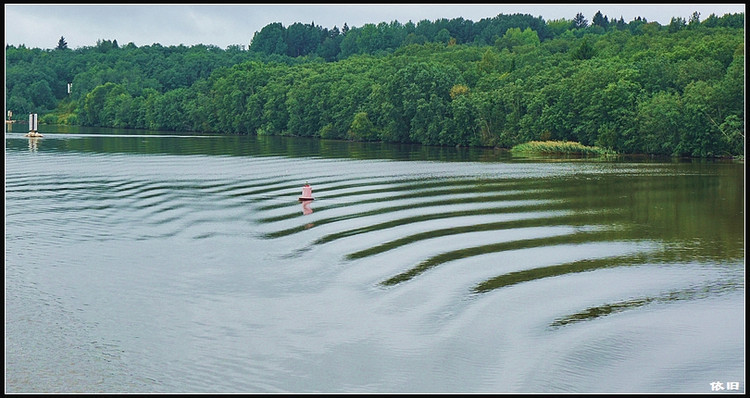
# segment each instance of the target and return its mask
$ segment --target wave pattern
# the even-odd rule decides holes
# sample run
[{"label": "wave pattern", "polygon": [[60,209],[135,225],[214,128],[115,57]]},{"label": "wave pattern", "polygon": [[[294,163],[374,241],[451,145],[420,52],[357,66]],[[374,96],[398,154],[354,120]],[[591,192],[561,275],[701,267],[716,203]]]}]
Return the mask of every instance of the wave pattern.
[{"label": "wave pattern", "polygon": [[[154,355],[128,364],[127,373],[139,368],[139,390],[235,391],[239,387],[254,391],[336,391],[343,387],[324,384],[352,350],[364,358],[382,355],[361,365],[364,373],[381,371],[382,384],[363,376],[360,388],[384,391],[383,387],[411,389],[409,369],[427,366],[422,354],[434,351],[439,358],[459,355],[462,368],[475,369],[480,391],[528,390],[529,380],[514,379],[505,370],[535,351],[533,339],[543,335],[550,347],[569,337],[563,330],[579,330],[581,341],[601,320],[634,313],[645,318],[650,310],[709,301],[742,291],[744,270],[741,213],[742,194],[713,199],[721,185],[699,168],[684,169],[670,164],[563,163],[506,162],[490,163],[235,156],[46,153],[42,142],[38,152],[6,151],[6,273],[11,280],[35,284],[49,272],[68,283],[47,282],[44,293],[83,318],[95,306],[102,316],[82,331],[106,336],[93,339],[124,355],[111,360],[125,362],[151,329],[163,333],[149,342]],[[535,386],[578,388],[559,373],[575,381],[585,378],[606,360],[592,355],[582,360],[571,351],[563,351],[551,362],[576,364],[554,373]],[[124,325],[111,320],[109,306],[138,308]],[[98,287],[74,280],[88,276],[78,262],[88,260],[96,264],[89,273]],[[314,202],[296,201],[306,180],[313,186]],[[407,373],[393,377],[381,364],[395,359]],[[590,351],[629,354],[604,340]],[[518,378],[546,374],[530,365],[520,368]],[[23,289],[13,289],[12,300],[21,302]],[[442,382],[420,373],[425,385]],[[399,336],[389,330],[391,324],[406,332]]]},{"label": "wave pattern", "polygon": [[[356,246],[361,248],[344,252],[341,256],[350,263],[380,256],[389,260],[389,268],[402,268],[399,272],[383,277],[377,284],[383,287],[393,287],[415,279],[435,268],[475,257],[486,263],[495,264],[496,274],[474,284],[467,294],[481,294],[523,283],[620,267],[647,266],[656,267],[691,261],[695,258],[686,252],[681,259],[671,253],[666,243],[653,236],[652,229],[661,229],[659,225],[645,226],[634,213],[638,198],[633,197],[633,187],[662,170],[613,167],[581,166],[586,169],[583,175],[565,172],[543,178],[517,178],[518,173],[508,172],[508,178],[491,175],[433,175],[428,178],[420,175],[358,176],[353,178],[316,181],[319,197],[314,203],[315,215],[285,211],[289,206],[285,203],[272,203],[259,206],[261,216],[254,220],[269,230],[261,236],[271,240],[304,235],[310,243],[294,250],[287,258],[300,258],[321,245],[335,245],[338,252]],[[506,266],[502,254],[522,252],[535,264]],[[421,254],[421,261],[398,263],[398,256],[388,256],[388,252],[412,249]],[[586,248],[598,244],[625,247],[619,255],[596,251],[589,252]],[[654,296],[632,301],[643,304],[666,302],[675,295],[658,292]],[[559,261],[548,253],[556,251],[575,258],[569,261]],[[651,195],[658,195],[670,187],[649,186]],[[273,199],[291,195],[284,186]],[[606,304],[621,309],[635,308],[639,305]],[[728,291],[735,291],[742,286],[727,282]],[[614,182],[608,181],[610,173],[618,174]],[[570,315],[576,319],[595,319],[591,317]],[[564,325],[571,322],[555,321],[553,325]],[[600,310],[599,314],[619,312]]]},{"label": "wave pattern", "polygon": [[[8,173],[5,197],[14,204],[6,210],[11,219],[23,219],[23,223],[9,226],[22,232],[25,225],[49,225],[50,231],[28,230],[15,235],[16,239],[39,239],[39,234],[62,245],[83,240],[138,240],[171,239],[199,240],[220,236],[252,235],[269,241],[304,236],[285,258],[299,258],[317,247],[333,245],[346,263],[386,255],[391,251],[417,249],[422,259],[414,263],[390,264],[402,271],[384,276],[378,285],[392,288],[446,264],[478,256],[503,270],[502,253],[525,251],[529,259],[544,255],[550,247],[575,248],[580,259],[559,263],[550,257],[531,269],[518,265],[475,284],[470,293],[483,293],[525,282],[600,269],[665,261],[660,247],[632,218],[632,201],[626,185],[602,184],[602,176],[614,171],[594,165],[581,177],[581,169],[557,168],[551,173],[543,166],[465,166],[427,165],[416,162],[351,162],[339,160],[304,160],[303,172],[289,169],[286,158],[254,158],[250,164],[229,158],[221,168],[190,179],[181,175],[181,167],[189,167],[173,157],[150,158],[152,173],[138,178],[150,166],[138,165],[138,172],[128,170],[133,164],[123,165],[120,175],[65,175],[59,173]],[[618,257],[586,254],[586,244],[626,242],[634,251]],[[307,213],[296,201],[302,181],[313,180],[316,199]],[[109,163],[130,162],[117,156],[98,160]],[[62,225],[76,225],[60,235],[53,230]],[[616,168],[617,175],[643,173],[638,168],[628,172]],[[44,206],[35,206],[32,214],[27,211],[31,201]],[[607,195],[591,195],[592,189]],[[419,168],[428,168],[430,173],[420,173]]]}]

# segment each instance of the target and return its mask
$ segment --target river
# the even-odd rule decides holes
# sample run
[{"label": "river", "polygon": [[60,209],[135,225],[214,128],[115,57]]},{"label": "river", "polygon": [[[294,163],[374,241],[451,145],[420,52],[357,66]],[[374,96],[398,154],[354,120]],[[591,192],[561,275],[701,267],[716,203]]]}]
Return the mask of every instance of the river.
[{"label": "river", "polygon": [[[700,393],[745,391],[745,209],[744,162],[658,159],[567,159],[516,157],[499,150],[341,142],[287,137],[219,136],[42,125],[43,138],[26,138],[22,124],[6,128],[5,171],[5,393]],[[315,201],[302,203],[297,200],[306,181],[312,186]]]}]

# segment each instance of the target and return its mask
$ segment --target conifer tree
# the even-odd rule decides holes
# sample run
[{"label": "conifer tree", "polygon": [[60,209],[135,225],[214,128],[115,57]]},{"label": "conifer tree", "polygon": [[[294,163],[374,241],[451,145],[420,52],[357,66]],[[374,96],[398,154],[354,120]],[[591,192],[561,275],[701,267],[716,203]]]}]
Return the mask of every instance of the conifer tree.
[{"label": "conifer tree", "polygon": [[62,35],[58,42],[56,49],[60,50],[64,50],[68,49],[67,43]]}]

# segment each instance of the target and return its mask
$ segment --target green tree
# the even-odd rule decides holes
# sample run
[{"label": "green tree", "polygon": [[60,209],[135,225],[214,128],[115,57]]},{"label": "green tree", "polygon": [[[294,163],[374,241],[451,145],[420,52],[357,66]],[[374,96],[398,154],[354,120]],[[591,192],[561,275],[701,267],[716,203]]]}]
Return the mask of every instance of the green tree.
[{"label": "green tree", "polygon": [[279,22],[273,22],[263,27],[260,31],[253,34],[253,38],[250,42],[249,51],[267,54],[287,54],[286,35],[287,35],[286,28]]},{"label": "green tree", "polygon": [[713,28],[718,26],[719,24],[719,18],[713,13],[711,14],[710,14],[708,18],[701,22],[701,25],[705,27]]},{"label": "green tree", "polygon": [[684,19],[685,18],[677,17],[672,17],[668,26],[668,32],[670,33],[674,33],[679,31],[685,28],[687,25]]},{"label": "green tree", "polygon": [[354,115],[352,123],[347,132],[347,138],[358,141],[373,141],[378,139],[379,135],[375,126],[370,120],[366,112],[359,112]]},{"label": "green tree", "polygon": [[700,26],[700,15],[697,11],[692,13],[690,18],[689,19],[688,24],[688,28],[692,29],[696,28]]},{"label": "green tree", "polygon": [[509,28],[505,33],[502,38],[500,38],[495,42],[495,46],[500,50],[507,49],[511,52],[515,47],[528,46],[533,46],[531,47],[539,46],[540,41],[537,33],[530,28],[526,28],[522,32],[520,28]]},{"label": "green tree", "polygon": [[572,53],[572,58],[578,60],[585,60],[589,59],[593,57],[595,53],[594,47],[590,44],[588,36],[581,41],[581,42],[575,49]]},{"label": "green tree", "polygon": [[561,36],[564,33],[574,27],[574,21],[570,20],[566,20],[564,17],[560,19],[547,21],[547,25],[552,35],[555,37]]},{"label": "green tree", "polygon": [[446,28],[442,28],[435,36],[435,41],[446,44],[450,41],[451,37],[450,33]]},{"label": "green tree", "polygon": [[582,13],[577,13],[573,20],[573,28],[576,29],[583,29],[587,27],[588,27],[588,19],[587,21]]},{"label": "green tree", "polygon": [[105,107],[107,104],[106,100],[109,93],[114,90],[118,93],[126,91],[119,85],[112,82],[108,82],[104,84],[97,86],[85,96],[81,109],[80,116],[81,116],[80,120],[84,125],[95,126],[104,126],[110,121],[104,118],[105,114]]},{"label": "green tree", "polygon": [[449,108],[450,119],[446,126],[440,139],[442,144],[454,146],[459,145],[480,146],[482,143],[480,134],[481,130],[481,125],[478,116],[478,111],[471,94],[461,89],[461,94],[454,97],[450,103]]},{"label": "green tree", "polygon": [[634,145],[637,151],[645,153],[661,155],[671,155],[677,147],[680,129],[683,124],[683,105],[678,93],[657,92],[652,97],[639,102],[636,121],[639,134],[638,143]]},{"label": "green tree", "polygon": [[65,40],[63,36],[62,35],[58,42],[56,49],[59,50],[67,50],[68,48],[67,42]]},{"label": "green tree", "polygon": [[487,48],[484,52],[481,60],[478,64],[478,69],[481,74],[489,74],[494,72],[498,72],[501,65],[501,60],[499,54],[491,48]]},{"label": "green tree", "polygon": [[706,157],[720,154],[723,148],[720,147],[720,140],[715,139],[718,128],[710,123],[710,117],[715,116],[711,104],[716,96],[715,88],[702,80],[688,84],[682,97],[684,109],[683,121],[679,134],[680,139],[675,150],[675,154],[685,156]]},{"label": "green tree", "polygon": [[606,30],[609,26],[609,22],[607,16],[603,16],[602,12],[598,10],[592,19],[592,26],[597,26],[602,28]]}]

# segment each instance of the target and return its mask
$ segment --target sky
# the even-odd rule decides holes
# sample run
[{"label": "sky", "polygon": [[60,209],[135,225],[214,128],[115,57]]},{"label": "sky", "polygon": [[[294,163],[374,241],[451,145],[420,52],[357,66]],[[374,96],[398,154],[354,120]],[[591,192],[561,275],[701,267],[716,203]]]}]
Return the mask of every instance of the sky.
[{"label": "sky", "polygon": [[179,45],[191,46],[198,44],[214,45],[224,49],[231,45],[249,46],[254,34],[270,23],[279,22],[287,27],[296,22],[310,23],[330,29],[335,26],[340,29],[345,23],[350,27],[360,27],[365,24],[397,21],[403,24],[410,21],[462,18],[476,22],[502,14],[528,14],[549,21],[559,19],[572,19],[580,12],[590,22],[598,10],[610,20],[622,18],[628,23],[638,16],[667,26],[673,17],[681,17],[687,21],[694,12],[698,12],[702,21],[712,14],[720,17],[725,14],[745,12],[745,3],[729,4],[640,4],[634,3],[612,4],[564,4],[546,3],[492,4],[432,4],[428,3],[314,4],[273,3],[267,4],[127,4],[21,4],[5,3],[5,39],[7,45],[46,49],[55,48],[62,36],[71,49],[96,45],[97,40],[116,40],[120,46],[133,42],[138,47],[158,43],[164,46]]}]

